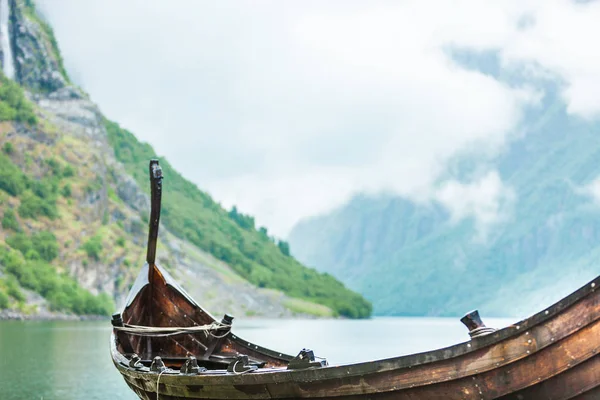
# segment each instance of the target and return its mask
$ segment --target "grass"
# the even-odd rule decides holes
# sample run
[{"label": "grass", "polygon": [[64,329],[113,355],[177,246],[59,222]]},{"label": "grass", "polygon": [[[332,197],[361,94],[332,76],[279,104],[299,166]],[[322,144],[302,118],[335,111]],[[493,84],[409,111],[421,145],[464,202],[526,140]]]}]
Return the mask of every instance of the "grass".
[{"label": "grass", "polygon": [[333,317],[335,314],[330,308],[325,306],[300,299],[294,298],[288,298],[284,300],[283,305],[294,313],[311,315],[319,317]]},{"label": "grass", "polygon": [[[9,79],[0,71],[0,121],[15,121],[33,125],[37,124],[37,118],[34,112],[33,105],[26,99],[22,88],[15,82]],[[6,148],[3,150],[6,152]]]},{"label": "grass", "polygon": [[[71,253],[67,258],[71,263],[78,254],[64,245],[81,236],[81,232],[90,227],[88,223],[84,225],[77,215],[85,212],[76,206],[67,206],[67,200],[59,196],[59,190],[66,185],[72,186],[72,195],[79,195],[78,188],[82,179],[77,172],[85,169],[75,168],[61,156],[66,147],[63,142],[58,148],[26,138],[3,143],[0,155],[0,203],[3,227],[0,236],[10,248],[0,243],[0,306],[28,312],[36,311],[26,304],[21,288],[29,289],[43,296],[52,310],[82,314],[109,315],[114,309],[113,299],[107,294],[93,295],[68,275],[58,258],[59,254]],[[22,149],[28,149],[25,154]]]},{"label": "grass", "polygon": [[65,274],[59,272],[51,265],[42,260],[28,260],[21,254],[14,250],[0,247],[0,262],[5,266],[5,272],[15,278],[22,287],[35,291],[44,297],[48,302],[52,310],[72,312],[76,314],[109,315],[114,309],[114,304],[111,298],[105,293],[95,296],[88,291],[80,287],[77,282]]}]

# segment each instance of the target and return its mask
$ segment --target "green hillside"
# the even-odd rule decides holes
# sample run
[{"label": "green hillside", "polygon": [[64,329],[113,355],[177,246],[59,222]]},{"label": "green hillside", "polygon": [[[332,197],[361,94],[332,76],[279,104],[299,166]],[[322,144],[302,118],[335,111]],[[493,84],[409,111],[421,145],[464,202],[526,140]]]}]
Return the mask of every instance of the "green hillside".
[{"label": "green hillside", "polygon": [[50,157],[47,152],[48,148],[34,141],[8,140],[5,135],[10,128],[12,122],[25,123],[29,130],[45,129],[34,113],[34,107],[25,97],[21,88],[0,73],[0,143],[2,147],[0,155],[0,212],[1,218],[0,243],[0,287],[0,309],[11,306],[26,311],[28,307],[23,289],[31,290],[46,298],[52,311],[64,311],[79,314],[109,314],[115,308],[112,299],[105,293],[95,296],[83,288],[57,263],[61,248],[69,247],[64,238],[62,229],[50,229],[62,218],[68,217],[61,209],[71,201],[72,192],[81,184],[71,163],[58,151]]},{"label": "green hillside", "polygon": [[[233,267],[240,275],[259,287],[278,289],[291,296],[307,300],[328,306],[338,315],[355,318],[368,317],[371,312],[371,305],[361,296],[347,289],[337,280],[330,275],[305,267],[290,256],[288,243],[276,240],[268,235],[268,231],[263,227],[257,229],[253,217],[239,213],[235,208],[228,213],[208,195],[200,190],[171,167],[167,160],[160,160],[165,176],[162,221],[169,230],[180,237],[188,240]],[[139,142],[131,132],[121,128],[115,123],[106,120],[106,128],[117,158],[142,187],[148,186],[147,167],[148,160],[156,154],[150,145]]]},{"label": "green hillside", "polygon": [[[15,59],[15,81],[0,75],[0,265],[0,308],[33,315],[42,308],[77,314],[109,314],[127,292],[143,261],[148,209],[148,161],[157,155],[149,145],[139,142],[134,135],[106,119],[87,95],[70,83],[52,28],[36,11],[32,0],[10,1],[12,23],[21,27],[11,31],[15,53],[29,56]],[[167,229],[162,231],[158,260],[172,272],[183,262],[182,270],[208,274],[218,289],[240,290],[240,294],[205,292],[199,294],[209,299],[220,297],[225,308],[229,303],[247,315],[261,315],[261,310],[247,308],[250,303],[283,316],[296,313],[363,318],[371,315],[371,304],[331,276],[303,266],[291,256],[288,243],[269,237],[266,227],[255,227],[254,218],[232,209],[228,211],[174,170],[166,160],[160,160],[166,177],[162,221]]]}]

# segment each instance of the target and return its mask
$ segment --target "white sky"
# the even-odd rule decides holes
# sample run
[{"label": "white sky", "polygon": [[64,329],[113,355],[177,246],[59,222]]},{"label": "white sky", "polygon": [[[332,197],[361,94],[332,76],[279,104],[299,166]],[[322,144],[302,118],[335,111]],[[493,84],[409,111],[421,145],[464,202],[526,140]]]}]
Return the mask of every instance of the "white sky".
[{"label": "white sky", "polygon": [[596,51],[600,28],[600,4],[557,0],[484,2],[480,0],[321,1],[79,0],[37,0],[55,30],[70,75],[99,104],[104,113],[150,143],[180,171],[227,207],[236,204],[241,211],[253,214],[274,233],[284,237],[299,218],[325,212],[343,203],[355,192],[392,191],[416,199],[438,199],[457,218],[472,216],[482,224],[500,222],[504,201],[517,201],[494,170],[484,171],[475,182],[440,182],[447,160],[459,152],[476,150],[496,154],[520,123],[524,106],[535,105],[542,93],[531,84],[511,88],[484,73],[464,69],[450,58],[448,49],[491,50],[499,53],[503,68],[526,70],[529,77],[561,80],[569,112],[594,119],[600,111],[600,53]]}]

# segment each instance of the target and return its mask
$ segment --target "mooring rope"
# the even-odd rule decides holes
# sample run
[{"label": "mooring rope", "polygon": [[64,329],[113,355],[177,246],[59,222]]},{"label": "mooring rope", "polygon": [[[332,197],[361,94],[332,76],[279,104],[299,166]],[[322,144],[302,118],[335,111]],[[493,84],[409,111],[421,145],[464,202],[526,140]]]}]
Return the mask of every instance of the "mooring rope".
[{"label": "mooring rope", "polygon": [[[115,330],[138,336],[145,336],[162,337],[183,334],[189,334],[202,332],[208,335],[209,334],[216,338],[221,338],[228,335],[231,327],[230,325],[215,322],[207,325],[184,327],[156,327],[133,325],[125,324],[122,326],[114,326]],[[216,331],[226,329],[228,331],[221,335],[215,335],[212,331]]]},{"label": "mooring rope", "polygon": [[161,371],[158,376],[157,378],[156,393],[156,400],[159,400],[159,384],[161,375],[166,371],[166,369],[162,371]]}]

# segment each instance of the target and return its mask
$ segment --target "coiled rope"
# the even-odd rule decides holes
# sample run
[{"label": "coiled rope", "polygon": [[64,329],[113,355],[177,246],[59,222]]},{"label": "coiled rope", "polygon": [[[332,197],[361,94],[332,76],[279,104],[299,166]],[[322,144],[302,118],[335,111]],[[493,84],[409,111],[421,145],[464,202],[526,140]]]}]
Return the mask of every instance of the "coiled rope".
[{"label": "coiled rope", "polygon": [[[184,327],[154,327],[125,324],[122,326],[114,326],[115,330],[134,335],[139,336],[163,337],[184,334],[190,334],[204,332],[207,336],[210,335],[216,338],[223,338],[229,334],[231,327],[230,325],[215,322],[207,325]],[[225,333],[220,335],[212,333],[217,330],[228,329]]]}]

